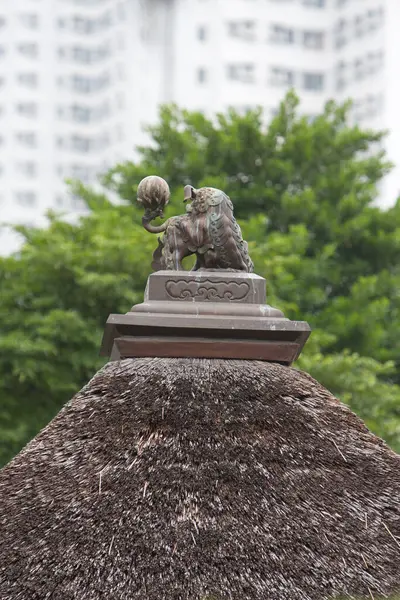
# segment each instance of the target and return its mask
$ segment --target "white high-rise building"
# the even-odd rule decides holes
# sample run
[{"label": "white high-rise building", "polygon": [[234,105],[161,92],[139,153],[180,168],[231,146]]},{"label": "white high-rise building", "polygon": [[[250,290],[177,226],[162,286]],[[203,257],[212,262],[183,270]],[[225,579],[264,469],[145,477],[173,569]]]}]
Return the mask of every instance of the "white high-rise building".
[{"label": "white high-rise building", "polygon": [[[80,200],[66,192],[65,177],[78,178],[86,182],[94,181],[98,173],[117,161],[129,155],[133,142],[126,137],[126,122],[133,117],[128,102],[128,95],[134,88],[126,57],[132,57],[131,42],[132,33],[127,20],[127,4],[116,0],[8,0],[0,3],[0,193],[1,221],[26,224],[43,224],[45,211],[50,208],[70,212],[80,211]],[[15,239],[7,230],[3,230],[0,242],[0,252],[12,249]]]},{"label": "white high-rise building", "polygon": [[[287,90],[293,86],[301,97],[301,111],[311,116],[318,114],[328,99],[344,100],[350,97],[354,100],[353,118],[364,127],[389,129],[391,133],[386,143],[390,158],[400,166],[400,119],[397,108],[400,98],[400,81],[397,75],[397,55],[400,51],[400,0],[14,0],[0,3],[0,191],[1,221],[43,224],[45,209],[52,208],[74,212],[79,211],[79,200],[65,192],[64,178],[71,177],[93,183],[98,173],[117,161],[132,158],[135,146],[147,140],[141,127],[156,121],[159,104],[171,102],[211,114],[233,106],[240,110],[262,105],[268,115],[273,115]],[[382,204],[392,204],[400,190],[399,173],[397,169],[382,185]],[[10,236],[4,234],[0,239],[0,252],[11,249]]]}]

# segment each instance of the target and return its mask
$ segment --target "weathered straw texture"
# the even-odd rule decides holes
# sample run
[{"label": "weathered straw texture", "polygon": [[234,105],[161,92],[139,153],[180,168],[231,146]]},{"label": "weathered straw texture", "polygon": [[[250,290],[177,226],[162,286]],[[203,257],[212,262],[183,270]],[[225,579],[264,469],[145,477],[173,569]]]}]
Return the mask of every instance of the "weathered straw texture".
[{"label": "weathered straw texture", "polygon": [[220,600],[321,600],[334,596],[380,596],[395,590],[400,585],[400,458],[365,428],[361,421],[309,376],[288,367],[259,362],[174,359],[138,359],[108,364],[0,474],[0,600],[199,600],[208,596]]}]

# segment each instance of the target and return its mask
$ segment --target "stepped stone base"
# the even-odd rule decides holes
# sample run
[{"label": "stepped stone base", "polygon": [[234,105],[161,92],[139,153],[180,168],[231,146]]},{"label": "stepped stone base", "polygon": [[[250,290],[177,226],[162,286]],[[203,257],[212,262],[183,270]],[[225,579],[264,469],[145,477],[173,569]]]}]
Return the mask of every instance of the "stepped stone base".
[{"label": "stepped stone base", "polygon": [[190,272],[184,271],[159,271],[149,276],[143,303],[135,306],[125,315],[110,315],[106,325],[100,353],[112,360],[134,357],[176,357],[249,359],[270,361],[291,364],[299,355],[310,334],[310,328],[307,323],[287,320],[281,311],[266,304],[266,280],[254,274],[218,270]]}]

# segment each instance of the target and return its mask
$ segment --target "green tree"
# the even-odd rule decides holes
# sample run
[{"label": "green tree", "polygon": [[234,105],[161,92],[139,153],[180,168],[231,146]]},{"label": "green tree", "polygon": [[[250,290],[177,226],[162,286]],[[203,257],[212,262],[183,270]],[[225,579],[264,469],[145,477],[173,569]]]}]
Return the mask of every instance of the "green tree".
[{"label": "green tree", "polygon": [[[348,107],[330,103],[313,123],[298,115],[297,99],[289,93],[276,118],[265,128],[260,110],[241,117],[232,111],[212,122],[199,113],[191,113],[172,107],[163,107],[158,124],[150,129],[153,144],[140,150],[140,162],[119,164],[104,177],[104,195],[75,182],[72,190],[83,198],[90,212],[76,224],[66,223],[52,213],[48,230],[18,228],[26,240],[19,254],[0,260],[0,313],[2,328],[0,343],[0,461],[6,461],[47,422],[67,399],[85,383],[104,362],[97,356],[103,328],[109,312],[125,312],[142,297],[156,239],[140,228],[141,211],[135,204],[137,185],[142,177],[156,173],[169,179],[172,195],[170,214],[183,211],[182,186],[189,183],[219,187],[231,195],[258,273],[266,277],[270,303],[283,309],[287,317],[308,320],[314,331],[298,363],[361,415],[372,429],[400,451],[400,393],[398,368],[400,361],[400,202],[386,212],[374,206],[378,183],[391,167],[379,147],[383,134],[348,126]],[[123,200],[117,205],[108,199],[116,194]]]}]

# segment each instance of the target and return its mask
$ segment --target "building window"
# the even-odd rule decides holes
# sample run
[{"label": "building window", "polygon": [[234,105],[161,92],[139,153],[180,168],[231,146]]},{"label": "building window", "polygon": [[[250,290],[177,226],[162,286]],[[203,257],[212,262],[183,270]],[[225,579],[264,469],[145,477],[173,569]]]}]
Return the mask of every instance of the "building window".
[{"label": "building window", "polygon": [[85,204],[83,200],[79,197],[75,195],[70,194],[68,195],[60,195],[56,196],[55,203],[57,207],[62,208],[66,210],[85,210]]},{"label": "building window", "polygon": [[346,87],[347,83],[347,74],[348,64],[343,61],[339,62],[336,68],[336,89],[340,91],[341,90],[342,90]]},{"label": "building window", "polygon": [[39,23],[37,14],[22,14],[21,16],[20,14],[20,19],[23,25],[31,29],[37,29]]},{"label": "building window", "polygon": [[96,19],[92,18],[85,18],[81,16],[75,16],[69,20],[62,18],[58,19],[57,23],[59,28],[71,28],[74,32],[82,34],[92,34],[100,32],[107,28],[112,24],[111,13],[107,12],[101,17]]},{"label": "building window", "polygon": [[303,31],[303,43],[304,47],[312,49],[320,49],[324,48],[325,42],[325,36],[323,32],[317,31]]},{"label": "building window", "polygon": [[71,77],[71,82],[73,90],[76,91],[83,93],[87,93],[90,91],[91,85],[91,80],[88,78],[84,76],[80,75],[75,75]]},{"label": "building window", "polygon": [[295,36],[294,34],[294,30],[290,28],[284,26],[278,25],[272,25],[271,27],[269,39],[271,42],[281,44],[293,44]]},{"label": "building window", "polygon": [[21,163],[17,163],[16,167],[18,172],[19,173],[26,177],[30,178],[34,178],[36,175],[36,164],[33,162],[19,162]]},{"label": "building window", "polygon": [[303,0],[303,5],[305,6],[321,8],[325,7],[326,3],[326,0]]},{"label": "building window", "polygon": [[279,67],[272,67],[270,71],[270,81],[271,85],[289,87],[294,85],[295,76],[294,75],[294,71]]},{"label": "building window", "polygon": [[380,94],[376,95],[369,95],[364,98],[358,99],[353,102],[352,111],[352,115],[355,122],[359,122],[368,119],[374,118],[378,116],[383,109],[383,104],[384,100],[383,95]]},{"label": "building window", "polygon": [[110,111],[108,102],[105,102],[100,105],[96,107],[91,107],[80,105],[73,105],[65,108],[61,107],[58,108],[58,116],[62,117],[65,116],[75,122],[81,123],[94,122],[99,121],[105,117],[109,115]]},{"label": "building window", "polygon": [[17,104],[16,109],[18,113],[24,116],[31,117],[35,117],[37,114],[37,105],[33,103],[21,103]]},{"label": "building window", "polygon": [[353,118],[356,123],[360,122],[363,118],[363,101],[361,100],[357,100],[353,102],[352,108]]},{"label": "building window", "polygon": [[80,46],[75,46],[71,48],[61,47],[58,49],[58,53],[59,57],[63,58],[67,57],[71,58],[76,62],[83,64],[89,64],[93,63],[98,62],[109,57],[111,52],[109,44],[104,44],[95,48],[87,48]]},{"label": "building window", "polygon": [[73,17],[71,23],[71,27],[75,32],[83,34],[91,34],[100,32],[107,28],[112,24],[111,14],[112,13],[108,12],[99,18],[95,19],[85,18],[78,16]]},{"label": "building window", "polygon": [[77,105],[71,106],[72,118],[75,122],[89,122],[91,119],[91,109],[88,107],[81,106]]},{"label": "building window", "polygon": [[38,82],[38,79],[37,74],[33,73],[22,73],[18,75],[18,82],[25,86],[33,88],[37,86]]},{"label": "building window", "polygon": [[72,56],[75,61],[82,63],[88,64],[93,63],[106,58],[110,55],[110,48],[108,45],[104,45],[97,48],[91,48],[91,49],[80,47],[72,47]]},{"label": "building window", "polygon": [[72,55],[74,60],[81,63],[85,63],[87,64],[92,62],[92,54],[90,50],[86,48],[78,47],[74,47],[72,50]]},{"label": "building window", "polygon": [[356,37],[361,37],[365,34],[366,30],[366,25],[364,16],[360,15],[359,15],[355,17],[354,26],[354,33]]},{"label": "building window", "polygon": [[320,73],[303,73],[303,85],[304,89],[308,90],[317,91],[322,91],[324,86],[324,75]]},{"label": "building window", "polygon": [[30,147],[36,147],[37,143],[37,138],[35,133],[31,132],[22,132],[17,134],[17,139],[22,145]]},{"label": "building window", "polygon": [[31,207],[35,205],[36,203],[36,194],[32,192],[25,191],[21,191],[16,193],[16,199],[18,204],[25,207]]},{"label": "building window", "polygon": [[98,7],[100,4],[104,4],[108,1],[106,0],[75,0],[75,4],[77,5],[88,6],[94,6]]},{"label": "building window", "polygon": [[380,28],[383,24],[384,20],[384,10],[381,6],[380,8],[373,10],[369,10],[366,14],[362,15],[356,15],[354,22],[354,33],[356,37],[360,37],[364,36],[367,32],[371,32],[376,30]]},{"label": "building window", "polygon": [[207,72],[205,68],[199,68],[197,71],[197,81],[200,83],[205,83],[207,79]]},{"label": "building window", "polygon": [[91,19],[85,19],[82,17],[74,17],[73,21],[72,22],[72,28],[78,33],[94,33],[95,27],[95,21]]},{"label": "building window", "polygon": [[70,198],[70,204],[72,209],[77,211],[81,211],[85,209],[86,207],[85,202],[79,196],[75,195],[71,195]]},{"label": "building window", "polygon": [[367,96],[366,100],[368,115],[370,117],[375,117],[379,115],[383,110],[384,99],[383,95],[371,95]]},{"label": "building window", "polygon": [[228,23],[228,32],[231,37],[239,38],[247,41],[251,41],[255,39],[255,21],[245,20],[241,21],[232,21]]},{"label": "building window", "polygon": [[75,32],[84,34],[86,33],[90,33],[94,32],[95,26],[95,20],[85,19],[86,18],[75,16],[72,22],[72,28],[73,28]]},{"label": "building window", "polygon": [[232,64],[227,67],[228,78],[231,80],[238,81],[246,83],[253,83],[255,78],[254,69],[254,64]]},{"label": "building window", "polygon": [[348,24],[345,19],[340,19],[337,23],[335,27],[334,33],[335,37],[335,44],[336,48],[340,48],[347,44],[348,26]]},{"label": "building window", "polygon": [[95,109],[94,108],[95,113],[97,116],[97,118],[102,118],[106,117],[110,115],[110,105],[108,101],[105,101],[105,102]]},{"label": "building window", "polygon": [[382,51],[372,53],[368,53],[366,57],[366,67],[367,73],[372,74],[379,72],[382,68],[384,63],[384,55]]},{"label": "building window", "polygon": [[111,53],[111,49],[109,45],[108,44],[104,44],[95,50],[94,55],[96,60],[104,59],[109,57]]},{"label": "building window", "polygon": [[91,180],[91,172],[92,170],[90,168],[79,165],[71,165],[70,167],[70,171],[69,176],[75,179],[81,180],[82,182],[87,183]]},{"label": "building window", "polygon": [[70,80],[70,84],[73,90],[82,93],[87,93],[96,92],[100,90],[104,89],[108,86],[110,82],[110,78],[108,73],[104,73],[104,74],[97,77],[88,78],[82,75],[73,75]]},{"label": "building window", "polygon": [[101,139],[100,137],[96,139],[73,135],[70,142],[70,148],[79,152],[85,153],[91,150],[95,150],[105,145],[108,141],[104,135]]},{"label": "building window", "polygon": [[384,11],[383,6],[379,8],[374,10],[369,10],[367,14],[368,23],[368,27],[369,31],[373,31],[379,28],[383,25],[384,19]]},{"label": "building window", "polygon": [[23,43],[18,46],[18,51],[25,56],[31,58],[37,58],[38,54],[38,47],[36,43]]},{"label": "building window", "polygon": [[380,111],[381,105],[381,99],[379,96],[369,95],[365,98],[365,116],[368,118],[372,118],[376,116],[377,116]]},{"label": "building window", "polygon": [[199,26],[197,30],[197,36],[198,40],[203,41],[205,41],[207,38],[207,30],[205,26]]},{"label": "building window", "polygon": [[354,77],[356,80],[360,80],[364,78],[366,74],[366,66],[365,62],[361,59],[357,59],[354,64]]}]

